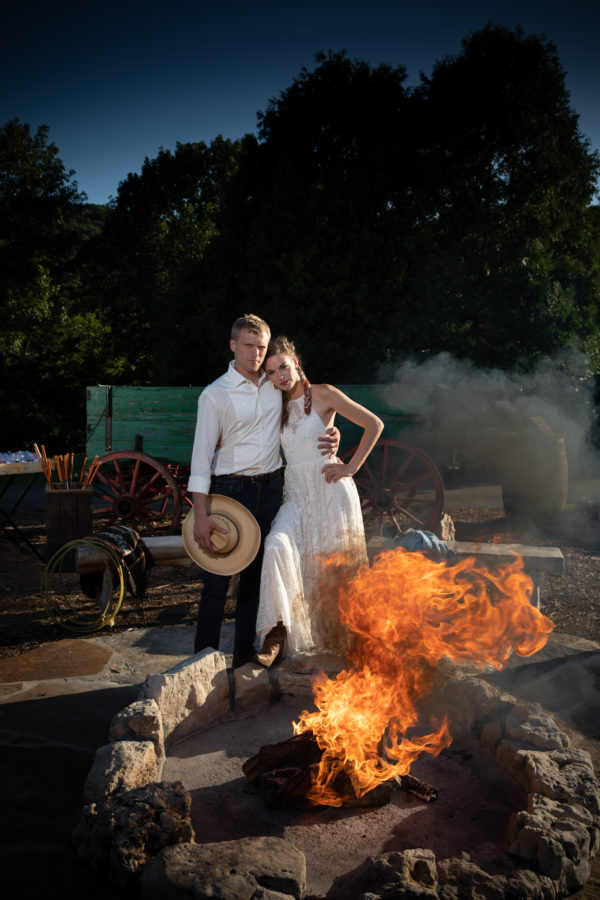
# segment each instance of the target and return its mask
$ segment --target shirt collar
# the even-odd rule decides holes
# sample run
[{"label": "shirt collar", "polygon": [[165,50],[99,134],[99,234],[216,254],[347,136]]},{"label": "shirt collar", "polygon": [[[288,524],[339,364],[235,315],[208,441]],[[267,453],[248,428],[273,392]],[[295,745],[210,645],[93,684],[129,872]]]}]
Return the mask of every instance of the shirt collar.
[{"label": "shirt collar", "polygon": [[[230,360],[227,375],[228,379],[233,386],[238,386],[245,383],[254,384],[250,380],[240,373],[238,371],[235,367],[235,360]],[[266,373],[262,369],[258,383],[258,387],[261,387],[267,379]]]}]

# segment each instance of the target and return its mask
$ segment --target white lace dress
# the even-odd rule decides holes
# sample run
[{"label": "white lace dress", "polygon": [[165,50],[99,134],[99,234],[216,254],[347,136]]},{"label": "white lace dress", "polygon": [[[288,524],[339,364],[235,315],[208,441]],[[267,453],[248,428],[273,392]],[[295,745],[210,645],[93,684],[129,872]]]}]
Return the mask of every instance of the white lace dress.
[{"label": "white lace dress", "polygon": [[[261,581],[260,603],[257,620],[257,632],[261,648],[265,636],[279,621],[284,623],[287,633],[285,653],[293,653],[317,647],[343,652],[347,645],[346,633],[339,623],[337,612],[337,590],[341,579],[348,579],[367,559],[363,522],[358,494],[352,477],[328,485],[321,470],[326,461],[318,447],[318,438],[326,428],[316,411],[304,414],[303,396],[289,402],[289,419],[282,432],[281,441],[286,460],[283,502],[266,539]],[[325,565],[331,554],[344,554],[337,566]]]}]

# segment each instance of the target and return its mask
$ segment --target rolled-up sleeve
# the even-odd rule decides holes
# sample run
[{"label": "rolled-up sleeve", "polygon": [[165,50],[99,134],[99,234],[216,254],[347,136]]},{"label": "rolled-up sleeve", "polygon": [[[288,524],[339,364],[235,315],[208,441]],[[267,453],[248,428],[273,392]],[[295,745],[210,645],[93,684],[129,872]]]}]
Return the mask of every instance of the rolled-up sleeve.
[{"label": "rolled-up sleeve", "polygon": [[212,391],[204,390],[198,398],[198,410],[188,485],[189,492],[209,494],[210,490],[212,461],[220,433],[220,419],[219,410]]}]

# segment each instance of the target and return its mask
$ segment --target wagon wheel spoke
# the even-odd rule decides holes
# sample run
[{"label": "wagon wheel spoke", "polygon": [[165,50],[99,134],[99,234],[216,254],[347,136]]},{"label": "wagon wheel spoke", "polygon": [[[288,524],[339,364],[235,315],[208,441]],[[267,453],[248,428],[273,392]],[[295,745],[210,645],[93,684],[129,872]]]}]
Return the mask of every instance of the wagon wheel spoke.
[{"label": "wagon wheel spoke", "polygon": [[412,513],[408,507],[401,506],[397,506],[394,511],[390,513],[391,516],[399,531],[403,530],[402,529],[398,522],[394,513],[400,512],[414,524],[419,525],[422,529],[426,527],[426,523],[420,518]]},{"label": "wagon wheel spoke", "polygon": [[152,503],[160,503],[164,505],[170,498],[171,496],[170,492],[167,489],[164,493],[158,494],[152,497]]},{"label": "wagon wheel spoke", "polygon": [[[377,480],[368,462],[369,461],[365,461],[361,468],[361,478],[357,481],[357,485],[360,483],[375,485],[377,482]],[[366,474],[369,480],[366,481],[363,476]]]},{"label": "wagon wheel spoke", "polygon": [[112,503],[101,507],[97,505],[94,509],[94,515],[101,516],[109,514],[112,510]]},{"label": "wagon wheel spoke", "polygon": [[[100,470],[98,470],[95,477],[94,485],[94,489],[97,494],[100,493],[105,495],[108,494],[114,497],[118,495],[117,489],[111,480],[106,477]],[[102,484],[98,485],[98,480]]]},{"label": "wagon wheel spoke", "polygon": [[160,472],[156,472],[143,486],[140,491],[139,496],[141,497],[147,494],[150,489],[160,476]]},{"label": "wagon wheel spoke", "polygon": [[402,529],[400,524],[396,518],[393,512],[390,512],[390,516],[395,526],[399,533]]},{"label": "wagon wheel spoke", "polygon": [[382,457],[383,455],[381,466],[381,475],[380,480],[382,486],[386,483],[388,462],[388,454],[389,446],[386,441],[386,443],[382,443]]},{"label": "wagon wheel spoke", "polygon": [[135,494],[137,483],[139,473],[141,464],[141,460],[137,459],[135,464],[131,480],[130,487],[130,493]]},{"label": "wagon wheel spoke", "polygon": [[119,462],[116,457],[114,460],[114,469],[116,473],[118,481],[122,491],[124,492],[126,487],[124,478]]},{"label": "wagon wheel spoke", "polygon": [[154,510],[149,508],[145,510],[145,514],[146,518],[151,519],[157,519],[157,520],[162,518],[162,514],[160,510]]},{"label": "wagon wheel spoke", "polygon": [[414,454],[407,454],[407,455],[391,481],[391,483],[397,483],[401,479],[404,474],[409,468],[414,459]]}]

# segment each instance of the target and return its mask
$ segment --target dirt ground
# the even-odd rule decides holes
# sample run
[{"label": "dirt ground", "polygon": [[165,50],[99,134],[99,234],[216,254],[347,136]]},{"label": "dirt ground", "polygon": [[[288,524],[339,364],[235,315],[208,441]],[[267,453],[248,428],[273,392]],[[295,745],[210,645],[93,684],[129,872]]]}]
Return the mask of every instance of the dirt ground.
[{"label": "dirt ground", "polygon": [[[509,521],[499,509],[446,509],[456,528],[456,540],[517,542],[559,547],[565,558],[563,577],[543,576],[541,588],[542,610],[553,622],[557,631],[600,642],[600,518],[598,508],[589,505],[564,514],[553,522],[538,523]],[[44,565],[25,545],[18,546],[0,534],[0,657],[16,656],[42,643],[75,636],[52,621],[47,608],[47,594],[41,588]],[[194,623],[201,584],[201,570],[193,566],[188,568],[157,567],[149,571],[146,598],[138,601],[128,594],[114,622],[113,631]],[[17,521],[22,531],[43,556],[45,552],[45,526],[38,512],[24,512]],[[233,613],[234,601],[232,592],[225,614]]]}]

